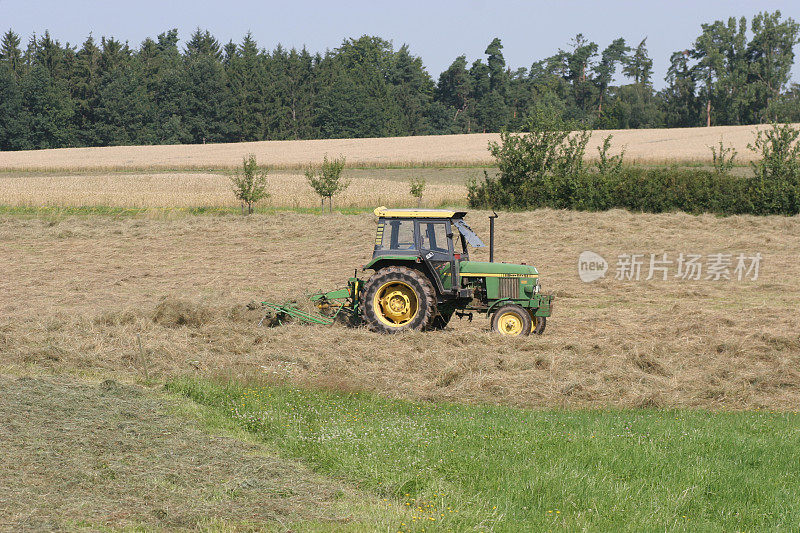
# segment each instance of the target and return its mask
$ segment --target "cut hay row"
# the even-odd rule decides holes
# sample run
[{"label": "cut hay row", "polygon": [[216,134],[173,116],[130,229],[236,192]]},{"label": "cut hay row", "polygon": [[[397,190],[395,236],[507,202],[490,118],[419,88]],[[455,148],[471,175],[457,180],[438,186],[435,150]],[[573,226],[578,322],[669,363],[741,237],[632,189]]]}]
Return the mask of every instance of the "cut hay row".
[{"label": "cut hay row", "polygon": [[[800,218],[628,213],[620,210],[598,213],[540,210],[526,213],[503,213],[497,221],[497,259],[516,263],[527,262],[539,268],[544,292],[556,292],[556,307],[543,336],[509,340],[488,332],[485,319],[453,321],[446,331],[387,336],[341,327],[256,327],[262,315],[244,308],[249,301],[306,301],[305,293],[337,288],[371,257],[375,226],[373,214],[322,216],[285,212],[268,215],[181,218],[173,220],[139,218],[73,217],[63,219],[0,217],[0,357],[5,373],[42,371],[132,379],[143,374],[136,334],[140,334],[152,378],[197,372],[252,379],[263,378],[349,390],[367,389],[387,395],[429,400],[496,403],[538,407],[625,407],[644,406],[796,410],[800,402],[800,336],[797,325],[800,281],[792,275],[800,252]],[[680,254],[714,254],[763,255],[758,279],[707,280],[676,279],[677,264],[669,266],[669,279],[647,279],[650,254],[676,261]],[[588,248],[610,262],[606,280],[583,284],[577,273],[577,257]],[[614,279],[619,254],[643,254],[640,281]],[[488,234],[488,212],[472,212],[467,220],[480,235]],[[472,259],[486,260],[486,249],[477,249]]]},{"label": "cut hay row", "polygon": [[[499,140],[498,133],[384,138],[271,141],[219,144],[155,146],[129,146],[94,148],[75,148],[10,152],[0,152],[0,170],[59,170],[64,171],[80,169],[111,170],[140,169],[215,169],[237,167],[245,155],[252,153],[256,155],[260,163],[277,168],[294,169],[321,162],[324,155],[345,156],[349,166],[382,167],[427,166],[465,166],[491,163],[492,159],[487,149],[488,142]],[[599,130],[594,132],[586,156],[593,159],[597,154],[596,148],[608,134],[613,134],[615,151],[625,148],[627,160],[631,162],[661,164],[675,162],[708,162],[711,158],[710,146],[715,145],[721,140],[738,151],[740,162],[753,158],[747,147],[759,126],[722,126],[707,128],[647,129],[639,130]]]},{"label": "cut hay row", "polygon": [[[132,208],[218,207],[238,207],[239,203],[232,193],[229,176],[217,173],[110,174],[72,175],[0,176],[0,205],[19,207],[57,206],[62,207],[98,206]],[[379,205],[406,206],[416,205],[409,192],[409,186],[406,181],[358,177],[352,178],[349,188],[333,200],[336,207],[374,207]],[[263,207],[309,208],[319,206],[321,201],[308,184],[304,175],[287,173],[269,173],[268,181],[270,197],[258,204]],[[425,205],[466,204],[466,186],[458,183],[428,183],[424,193]]]}]

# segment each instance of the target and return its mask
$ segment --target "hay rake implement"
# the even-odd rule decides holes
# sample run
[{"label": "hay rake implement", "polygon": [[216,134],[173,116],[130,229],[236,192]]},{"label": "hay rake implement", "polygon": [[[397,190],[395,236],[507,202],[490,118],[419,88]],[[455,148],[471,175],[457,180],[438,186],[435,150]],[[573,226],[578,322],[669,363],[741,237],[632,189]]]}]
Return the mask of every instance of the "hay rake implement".
[{"label": "hay rake implement", "polygon": [[282,325],[286,322],[292,320],[308,324],[331,325],[338,321],[350,325],[356,326],[360,324],[359,289],[363,285],[363,281],[354,276],[348,280],[347,287],[327,292],[322,292],[309,295],[308,298],[317,309],[317,313],[308,312],[299,308],[292,302],[280,304],[265,301],[260,304],[266,309],[266,313],[259,323],[259,327],[269,318],[272,325]]}]

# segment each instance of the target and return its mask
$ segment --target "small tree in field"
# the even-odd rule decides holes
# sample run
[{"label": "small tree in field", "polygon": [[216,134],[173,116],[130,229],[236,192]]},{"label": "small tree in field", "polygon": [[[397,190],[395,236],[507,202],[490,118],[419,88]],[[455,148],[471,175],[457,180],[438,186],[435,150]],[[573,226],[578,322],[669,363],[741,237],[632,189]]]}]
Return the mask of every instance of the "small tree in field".
[{"label": "small tree in field", "polygon": [[332,212],[332,198],[336,195],[344,191],[350,184],[349,180],[343,180],[341,176],[342,171],[345,165],[345,158],[342,157],[331,160],[325,154],[321,169],[318,171],[312,167],[308,169],[305,173],[306,178],[311,186],[321,199],[323,213],[324,211],[324,202],[326,198],[329,200],[329,211]]},{"label": "small tree in field", "polygon": [[727,174],[734,166],[734,160],[738,152],[732,147],[725,147],[722,139],[720,139],[718,151],[713,145],[709,147],[712,153],[712,162],[715,172],[720,175]]},{"label": "small tree in field", "polygon": [[267,169],[260,169],[257,163],[255,155],[251,154],[246,157],[244,157],[242,167],[231,179],[233,191],[235,195],[242,203],[242,212],[247,205],[248,214],[253,213],[253,205],[261,200],[270,197],[266,190],[267,184],[266,178],[267,174]]},{"label": "small tree in field", "polygon": [[413,197],[417,198],[417,207],[420,208],[423,195],[426,185],[426,180],[423,178],[412,178],[410,182],[410,192]]}]

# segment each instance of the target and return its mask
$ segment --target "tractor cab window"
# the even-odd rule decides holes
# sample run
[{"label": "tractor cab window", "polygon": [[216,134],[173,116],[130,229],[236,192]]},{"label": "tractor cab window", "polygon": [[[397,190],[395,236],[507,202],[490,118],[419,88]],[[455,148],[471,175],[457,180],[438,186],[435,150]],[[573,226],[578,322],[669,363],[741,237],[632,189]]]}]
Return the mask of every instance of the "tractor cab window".
[{"label": "tractor cab window", "polygon": [[420,223],[420,241],[421,249],[428,250],[448,254],[449,252],[449,247],[446,222],[427,222],[425,223]]},{"label": "tractor cab window", "polygon": [[415,250],[414,235],[414,224],[413,220],[387,220],[383,226],[382,236],[380,248],[388,250]]}]

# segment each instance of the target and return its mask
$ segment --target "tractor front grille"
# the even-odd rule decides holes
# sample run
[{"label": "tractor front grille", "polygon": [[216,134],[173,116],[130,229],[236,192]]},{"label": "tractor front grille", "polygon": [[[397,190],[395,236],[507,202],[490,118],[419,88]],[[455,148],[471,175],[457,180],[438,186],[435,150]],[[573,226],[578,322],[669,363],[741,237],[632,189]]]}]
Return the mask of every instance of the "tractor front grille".
[{"label": "tractor front grille", "polygon": [[499,298],[508,298],[515,299],[519,298],[519,288],[520,284],[518,278],[508,277],[502,277],[499,281]]}]

